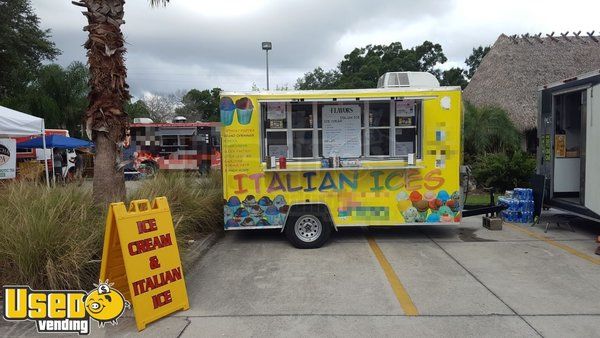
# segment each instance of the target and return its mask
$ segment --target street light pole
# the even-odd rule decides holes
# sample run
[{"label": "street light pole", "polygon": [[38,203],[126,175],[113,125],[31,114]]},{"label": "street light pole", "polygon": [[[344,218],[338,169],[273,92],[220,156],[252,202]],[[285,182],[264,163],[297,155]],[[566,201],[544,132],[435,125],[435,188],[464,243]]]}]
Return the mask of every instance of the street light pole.
[{"label": "street light pole", "polygon": [[262,49],[265,50],[266,54],[266,76],[267,90],[269,90],[269,68],[268,53],[272,48],[272,43],[270,42],[262,42]]}]

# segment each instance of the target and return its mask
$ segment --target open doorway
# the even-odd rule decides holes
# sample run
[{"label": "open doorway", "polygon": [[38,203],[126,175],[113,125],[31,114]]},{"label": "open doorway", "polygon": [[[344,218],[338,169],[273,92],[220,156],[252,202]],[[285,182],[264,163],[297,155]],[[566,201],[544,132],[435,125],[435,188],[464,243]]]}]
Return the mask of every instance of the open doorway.
[{"label": "open doorway", "polygon": [[554,110],[555,131],[554,148],[554,197],[562,199],[567,202],[578,204],[583,204],[584,185],[582,183],[584,175],[585,166],[584,159],[585,121],[587,92],[586,89],[555,95],[553,104]]}]

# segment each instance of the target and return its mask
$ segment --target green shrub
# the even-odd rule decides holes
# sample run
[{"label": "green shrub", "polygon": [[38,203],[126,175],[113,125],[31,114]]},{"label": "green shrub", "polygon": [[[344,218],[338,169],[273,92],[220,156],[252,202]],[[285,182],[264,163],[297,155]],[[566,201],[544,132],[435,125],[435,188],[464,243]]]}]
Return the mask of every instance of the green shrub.
[{"label": "green shrub", "polygon": [[178,240],[183,241],[196,237],[200,234],[214,233],[223,229],[223,198],[221,176],[217,173],[212,173],[206,177],[200,177],[195,173],[176,173],[160,173],[154,178],[143,181],[140,187],[129,196],[130,200],[141,199],[151,200],[156,197],[163,196],[167,197],[173,218],[174,225],[176,229]]},{"label": "green shrub", "polygon": [[472,164],[481,156],[490,153],[510,153],[520,149],[520,144],[521,136],[504,110],[496,107],[476,107],[466,102],[464,112],[464,160],[465,164]]},{"label": "green shrub", "polygon": [[502,192],[506,190],[510,190],[516,187],[522,187],[529,186],[529,180],[535,170],[536,164],[535,159],[524,152],[519,150],[509,155],[502,153],[491,154],[485,155],[475,162],[472,173],[478,184],[485,187],[494,187],[498,192]]},{"label": "green shrub", "polygon": [[15,182],[4,185],[0,190],[0,274],[0,284],[26,284],[36,288],[48,288],[52,289],[73,288],[78,289],[90,286],[93,281],[97,282],[98,260],[100,253],[106,211],[97,209],[92,203],[91,190],[75,186],[49,188],[29,182]]},{"label": "green shrub", "polygon": [[[92,202],[91,189],[74,185],[51,188],[29,182],[10,182],[0,186],[0,262],[0,285],[13,284],[22,284],[41,289],[89,289],[98,278],[106,214],[106,209],[99,210]],[[199,178],[197,174],[175,174],[173,175],[160,175],[154,179],[139,182],[139,188],[130,194],[130,199],[152,199],[158,196],[167,196],[170,205],[178,239],[183,244],[199,235],[223,230],[223,200],[220,176],[215,174],[207,178]],[[185,244],[179,247],[185,251]]]}]

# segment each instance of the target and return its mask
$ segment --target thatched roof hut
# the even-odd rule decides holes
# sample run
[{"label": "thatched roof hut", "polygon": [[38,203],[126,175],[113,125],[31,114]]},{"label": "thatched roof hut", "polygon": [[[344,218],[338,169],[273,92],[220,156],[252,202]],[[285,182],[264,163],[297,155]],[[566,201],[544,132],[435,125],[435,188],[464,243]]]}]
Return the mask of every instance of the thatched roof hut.
[{"label": "thatched roof hut", "polygon": [[534,36],[527,34],[520,37],[501,34],[481,63],[464,92],[464,99],[477,106],[494,105],[505,109],[517,128],[523,132],[537,127],[537,91],[540,86],[600,68],[600,38],[592,34],[578,36],[563,34],[559,36],[547,35],[541,38],[541,34]]}]

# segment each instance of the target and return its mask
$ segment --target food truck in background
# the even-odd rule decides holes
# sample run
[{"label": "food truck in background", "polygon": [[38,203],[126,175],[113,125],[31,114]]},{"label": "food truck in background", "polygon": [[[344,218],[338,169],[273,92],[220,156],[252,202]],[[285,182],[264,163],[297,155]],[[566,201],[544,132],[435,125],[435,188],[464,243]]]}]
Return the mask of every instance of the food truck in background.
[{"label": "food truck in background", "polygon": [[538,135],[540,141],[537,154],[537,172],[546,177],[545,201],[547,205],[575,213],[582,216],[600,220],[600,195],[596,192],[600,186],[600,152],[597,148],[600,144],[600,69],[592,72],[541,87],[539,93]]},{"label": "food truck in background", "polygon": [[[222,126],[222,167],[224,198],[224,221],[226,230],[280,228],[297,248],[314,248],[324,244],[333,229],[350,226],[380,226],[412,225],[425,223],[450,225],[460,222],[462,209],[460,182],[462,115],[461,91],[460,87],[441,87],[432,74],[421,75],[420,87],[411,86],[411,77],[404,73],[394,73],[380,81],[382,88],[366,89],[311,91],[227,92],[221,93],[220,110]],[[387,83],[398,84],[392,89]]]},{"label": "food truck in background", "polygon": [[128,163],[125,168],[125,174],[141,174],[147,176],[153,176],[159,169],[178,170],[197,170],[203,173],[207,173],[212,169],[220,169],[220,122],[185,122],[185,118],[176,118],[173,123],[154,123],[151,119],[139,118],[129,125],[123,149],[123,159]]}]

